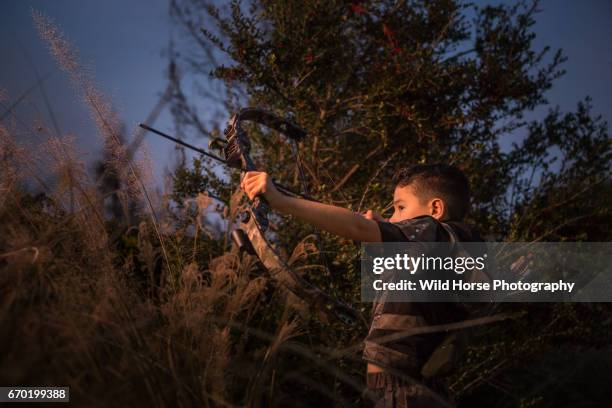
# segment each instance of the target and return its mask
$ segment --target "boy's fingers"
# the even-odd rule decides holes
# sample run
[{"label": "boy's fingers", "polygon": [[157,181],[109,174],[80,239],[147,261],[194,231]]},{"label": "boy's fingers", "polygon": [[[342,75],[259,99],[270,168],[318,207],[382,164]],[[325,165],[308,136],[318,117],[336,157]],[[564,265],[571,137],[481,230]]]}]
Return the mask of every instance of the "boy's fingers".
[{"label": "boy's fingers", "polygon": [[362,213],[362,216],[367,219],[377,221],[388,221],[378,213],[375,212],[371,210],[367,210],[366,212]]},{"label": "boy's fingers", "polygon": [[253,188],[249,186],[246,186],[244,190],[247,196],[251,199],[255,194],[255,192]]},{"label": "boy's fingers", "polygon": [[246,173],[245,174],[241,181],[241,186],[245,186],[249,184],[249,182],[255,179],[257,179],[257,177],[259,174],[259,172],[255,172],[251,171]]},{"label": "boy's fingers", "polygon": [[263,190],[264,184],[261,183],[261,179],[259,178],[253,178],[249,180],[245,181],[243,189],[249,198],[252,199],[257,195],[263,192]]},{"label": "boy's fingers", "polygon": [[254,172],[246,172],[244,176],[241,181],[241,185],[242,185],[248,181],[248,180],[252,179],[254,175],[252,173]]},{"label": "boy's fingers", "polygon": [[363,214],[364,218],[369,219],[373,219],[373,215],[371,210],[368,210],[364,213]]},{"label": "boy's fingers", "polygon": [[258,185],[260,182],[258,179],[254,178],[251,179],[246,181],[244,184],[246,188],[253,188],[253,187]]},{"label": "boy's fingers", "polygon": [[245,173],[240,185],[242,189],[246,194],[249,199],[253,200],[255,196],[266,192],[267,180],[268,175],[264,172],[251,171]]},{"label": "boy's fingers", "polygon": [[265,174],[263,172],[255,171],[249,171],[245,173],[244,179],[248,179],[255,178],[261,175],[261,174]]}]

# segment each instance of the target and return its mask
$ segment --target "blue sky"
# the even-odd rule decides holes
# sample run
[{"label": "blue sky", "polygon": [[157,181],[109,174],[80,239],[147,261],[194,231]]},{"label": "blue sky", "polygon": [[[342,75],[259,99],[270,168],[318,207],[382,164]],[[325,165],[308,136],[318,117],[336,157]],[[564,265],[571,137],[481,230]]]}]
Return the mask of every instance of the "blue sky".
[{"label": "blue sky", "polygon": [[[15,98],[35,82],[35,74],[24,53],[28,54],[41,75],[51,73],[45,86],[62,131],[77,136],[78,146],[91,158],[98,157],[101,146],[85,109],[64,74],[58,70],[43,43],[39,40],[31,19],[30,10],[34,8],[55,19],[65,34],[77,47],[83,60],[93,68],[100,89],[112,98],[113,104],[128,127],[128,134],[132,134],[138,122],[143,121],[155,104],[165,87],[164,72],[167,63],[162,51],[177,33],[168,16],[168,5],[166,0],[107,0],[103,1],[63,0],[3,0],[0,5],[0,54],[4,57],[0,67],[0,88],[5,90],[10,98]],[[548,44],[554,49],[562,48],[569,59],[565,64],[566,75],[559,79],[547,95],[552,106],[559,105],[563,111],[573,110],[577,102],[589,94],[593,98],[594,113],[601,114],[609,122],[612,117],[612,56],[609,45],[612,38],[612,1],[591,1],[549,0],[541,3],[542,12],[536,16],[536,50]],[[150,135],[146,140],[154,160],[156,175],[159,181],[165,167],[171,166],[174,153],[174,145]],[[49,120],[39,91],[35,90],[19,107],[16,114],[26,122],[37,116]],[[170,133],[174,129],[167,109],[158,119],[155,126]],[[536,112],[533,116],[540,117],[545,113],[546,109]]]},{"label": "blue sky", "polygon": [[[161,54],[172,34],[172,26],[169,21],[167,1],[130,0],[126,1],[106,0],[101,2],[73,0],[37,1],[4,0],[0,4],[0,54],[6,58],[0,66],[0,87],[7,91],[10,98],[15,98],[35,82],[35,74],[23,51],[25,49],[41,75],[51,72],[51,76],[44,84],[62,132],[76,135],[79,148],[92,158],[98,157],[101,150],[101,144],[86,110],[65,74],[59,70],[33,26],[30,11],[33,8],[54,19],[66,36],[78,49],[83,62],[93,70],[99,88],[112,98],[113,105],[126,125],[128,135],[133,134],[137,123],[143,121],[156,103],[166,86],[165,78],[166,58]],[[40,93],[37,89],[19,107],[16,113],[26,121],[38,115],[48,118]],[[160,140],[148,139],[148,144],[156,164],[156,171],[158,178],[173,151],[173,146]],[[168,130],[172,128],[171,118],[166,109],[158,120],[159,126]]]}]

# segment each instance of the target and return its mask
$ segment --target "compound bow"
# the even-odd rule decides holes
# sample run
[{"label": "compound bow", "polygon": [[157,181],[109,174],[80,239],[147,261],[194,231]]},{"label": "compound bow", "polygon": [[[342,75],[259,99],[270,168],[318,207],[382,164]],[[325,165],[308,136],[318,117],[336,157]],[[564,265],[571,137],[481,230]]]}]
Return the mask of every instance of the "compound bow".
[{"label": "compound bow", "polygon": [[[336,318],[346,324],[353,325],[364,320],[360,313],[348,305],[334,298],[303,278],[289,266],[265,235],[269,225],[268,216],[271,210],[267,202],[261,197],[257,196],[251,201],[250,205],[241,216],[241,227],[232,232],[232,239],[239,248],[257,256],[274,280],[283,287],[316,309],[326,318]],[[242,127],[242,122],[248,121],[260,124],[279,132],[295,142],[303,140],[307,134],[304,130],[289,120],[283,119],[267,111],[256,108],[244,108],[234,115],[230,120],[224,132],[225,140],[216,138],[213,142],[222,148],[224,159],[219,158],[155,130],[145,125],[140,126],[144,128],[221,161],[231,167],[241,170],[241,180],[246,172],[258,170],[250,156],[251,144],[249,136]],[[292,194],[298,194],[276,183],[280,191]]]}]

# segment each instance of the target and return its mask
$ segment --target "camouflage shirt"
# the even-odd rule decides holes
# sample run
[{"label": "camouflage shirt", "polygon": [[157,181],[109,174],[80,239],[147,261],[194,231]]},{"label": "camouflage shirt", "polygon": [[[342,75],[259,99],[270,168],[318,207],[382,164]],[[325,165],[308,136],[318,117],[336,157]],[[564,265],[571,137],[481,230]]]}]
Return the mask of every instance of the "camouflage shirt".
[{"label": "camouflage shirt", "polygon": [[[365,340],[364,357],[367,361],[400,369],[418,377],[422,367],[435,349],[445,339],[446,333],[436,333],[424,335],[413,336],[381,345],[376,343],[377,338],[415,327],[443,324],[463,320],[467,317],[467,312],[459,304],[451,303],[375,302],[373,306],[372,321],[368,335]],[[378,222],[383,242],[418,242],[423,244],[423,251],[429,251],[427,243],[438,242],[448,242],[450,238],[448,233],[439,221],[429,216],[423,216],[394,223],[386,222]],[[447,222],[461,242],[477,242],[482,240],[478,234],[473,231],[464,224],[456,222]]]}]

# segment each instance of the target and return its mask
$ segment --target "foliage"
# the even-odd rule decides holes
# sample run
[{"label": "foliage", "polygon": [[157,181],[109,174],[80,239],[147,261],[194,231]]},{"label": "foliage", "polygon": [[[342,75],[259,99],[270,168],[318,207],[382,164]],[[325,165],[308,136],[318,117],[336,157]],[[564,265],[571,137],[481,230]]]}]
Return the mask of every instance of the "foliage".
[{"label": "foliage", "polygon": [[[369,208],[380,211],[386,208],[395,187],[388,182],[396,169],[410,164],[440,162],[457,164],[468,175],[472,188],[472,211],[468,221],[490,239],[513,241],[605,241],[610,239],[610,146],[607,124],[598,116],[593,116],[590,98],[578,103],[576,112],[563,113],[554,107],[538,122],[524,119],[546,109],[546,92],[564,71],[562,50],[534,49],[534,26],[539,3],[519,2],[513,5],[477,6],[456,1],[262,1],[221,3],[184,0],[173,0],[170,10],[186,36],[172,55],[175,119],[182,128],[203,136],[219,130],[218,115],[211,121],[199,115],[196,105],[223,99],[229,112],[239,106],[259,106],[293,118],[311,134],[299,147],[299,160],[306,170],[307,189],[319,200],[359,211]],[[538,319],[509,324],[473,341],[473,350],[486,349],[499,343],[499,353],[478,358],[496,367],[491,373],[499,379],[512,372],[512,364],[549,352],[564,338],[571,349],[596,345],[588,338],[565,338],[560,327],[542,328],[542,321],[566,320],[571,313],[597,314],[588,307],[559,308],[546,306]],[[330,261],[330,274],[310,274],[308,278],[351,302],[359,302],[358,278],[352,243],[323,233],[322,247]],[[290,145],[262,129],[251,129],[261,166],[280,181],[299,190],[299,172]],[[281,248],[290,248],[311,229],[284,216],[275,236]],[[457,398],[473,393],[484,397],[491,380],[467,368],[448,383],[469,377],[466,387],[456,389]],[[532,393],[545,394],[536,384],[519,384],[511,392],[517,404],[529,404]],[[511,347],[534,333],[548,333],[534,339],[539,347]],[[206,175],[231,189],[236,187],[235,173],[228,183],[214,174]],[[595,320],[579,321],[581,330],[594,329]],[[193,83],[200,92],[186,96],[183,87]],[[531,311],[531,305],[506,307]],[[322,339],[324,327],[311,334]],[[601,328],[601,335],[609,337],[609,329]]]}]

